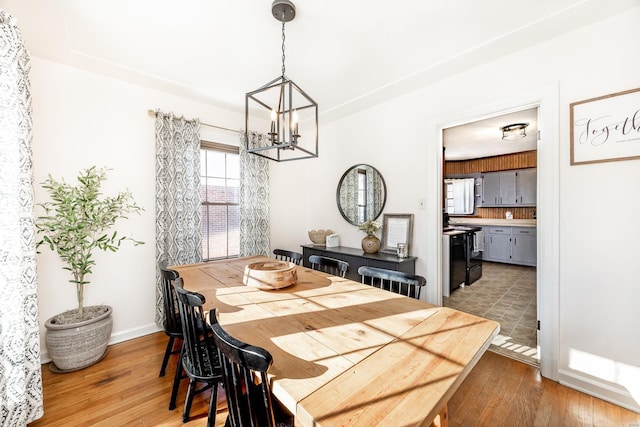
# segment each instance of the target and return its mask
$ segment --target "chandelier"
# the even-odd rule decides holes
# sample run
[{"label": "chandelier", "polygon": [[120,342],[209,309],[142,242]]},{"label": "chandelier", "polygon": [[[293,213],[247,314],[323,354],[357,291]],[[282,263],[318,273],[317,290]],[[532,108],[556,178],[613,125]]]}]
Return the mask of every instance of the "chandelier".
[{"label": "chandelier", "polygon": [[[318,104],[297,85],[285,76],[285,23],[294,20],[296,10],[294,4],[288,0],[275,0],[272,4],[272,15],[282,23],[282,74],[278,77],[257,89],[246,94],[245,101],[245,145],[246,151],[278,162],[318,157]],[[265,138],[252,138],[251,132],[265,128]]]}]

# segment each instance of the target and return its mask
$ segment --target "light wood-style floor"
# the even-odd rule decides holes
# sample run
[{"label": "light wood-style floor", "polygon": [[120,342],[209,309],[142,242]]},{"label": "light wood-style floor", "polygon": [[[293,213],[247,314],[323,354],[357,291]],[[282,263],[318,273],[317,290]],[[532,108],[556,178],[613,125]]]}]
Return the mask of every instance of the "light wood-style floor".
[{"label": "light wood-style floor", "polygon": [[[187,424],[182,423],[182,413],[187,381],[182,381],[176,410],[168,411],[168,404],[176,363],[176,356],[171,357],[165,378],[158,375],[167,337],[160,332],[111,346],[107,357],[97,364],[83,370],[66,374],[57,374],[50,372],[47,365],[43,365],[44,417],[30,424],[29,427],[82,426],[180,426],[191,427],[206,426],[209,392],[195,398],[191,413],[192,420]],[[487,351],[449,402],[449,427],[468,426],[564,426],[618,426],[640,427],[640,415],[560,385],[540,377],[537,368]],[[224,394],[220,392],[219,408],[215,426],[223,426],[226,416]]]}]

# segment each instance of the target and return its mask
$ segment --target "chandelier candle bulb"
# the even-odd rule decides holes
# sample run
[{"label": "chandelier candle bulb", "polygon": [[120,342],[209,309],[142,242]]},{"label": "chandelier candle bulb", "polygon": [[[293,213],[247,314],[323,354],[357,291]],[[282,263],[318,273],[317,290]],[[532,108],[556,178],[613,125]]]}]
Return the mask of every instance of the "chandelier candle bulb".
[{"label": "chandelier candle bulb", "polygon": [[277,117],[276,111],[273,108],[271,111],[271,133],[274,134],[275,132],[275,125]]}]

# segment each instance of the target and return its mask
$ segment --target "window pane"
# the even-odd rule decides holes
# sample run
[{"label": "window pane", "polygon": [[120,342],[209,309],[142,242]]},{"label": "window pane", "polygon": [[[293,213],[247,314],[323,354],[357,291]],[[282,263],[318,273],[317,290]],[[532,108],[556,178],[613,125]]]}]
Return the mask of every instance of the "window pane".
[{"label": "window pane", "polygon": [[207,176],[221,177],[225,177],[225,153],[212,150],[206,150],[207,154]]},{"label": "window pane", "polygon": [[214,258],[221,258],[227,256],[227,215],[225,206],[208,206],[207,244],[209,259]]},{"label": "window pane", "polygon": [[210,203],[224,203],[226,198],[226,193],[225,180],[222,178],[213,178],[209,177],[207,180],[207,198],[206,200]]},{"label": "window pane", "polygon": [[229,203],[238,204],[240,201],[240,183],[239,179],[227,179],[226,183],[227,185],[227,198],[226,202]]},{"label": "window pane", "polygon": [[240,171],[239,156],[234,154],[227,154],[227,177],[237,179],[239,180],[240,176]]}]

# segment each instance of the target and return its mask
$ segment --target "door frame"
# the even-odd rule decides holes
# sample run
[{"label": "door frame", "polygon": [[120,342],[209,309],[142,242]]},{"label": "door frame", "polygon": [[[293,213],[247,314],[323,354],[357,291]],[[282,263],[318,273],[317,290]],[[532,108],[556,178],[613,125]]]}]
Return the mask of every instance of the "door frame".
[{"label": "door frame", "polygon": [[[538,336],[541,376],[558,381],[559,321],[559,134],[559,89],[557,83],[534,89],[483,105],[474,106],[465,111],[460,111],[435,120],[437,141],[431,154],[437,159],[437,169],[438,177],[443,177],[443,129],[529,108],[538,107],[537,188],[537,294],[537,308],[540,325]],[[442,283],[442,237],[433,240],[433,250],[437,255],[437,264],[436,283]],[[442,197],[438,197],[438,202],[433,204],[432,213],[437,219],[440,231],[442,227]],[[436,286],[435,292],[430,295],[442,306],[442,286]],[[438,195],[442,194],[443,179],[438,178]]]}]

